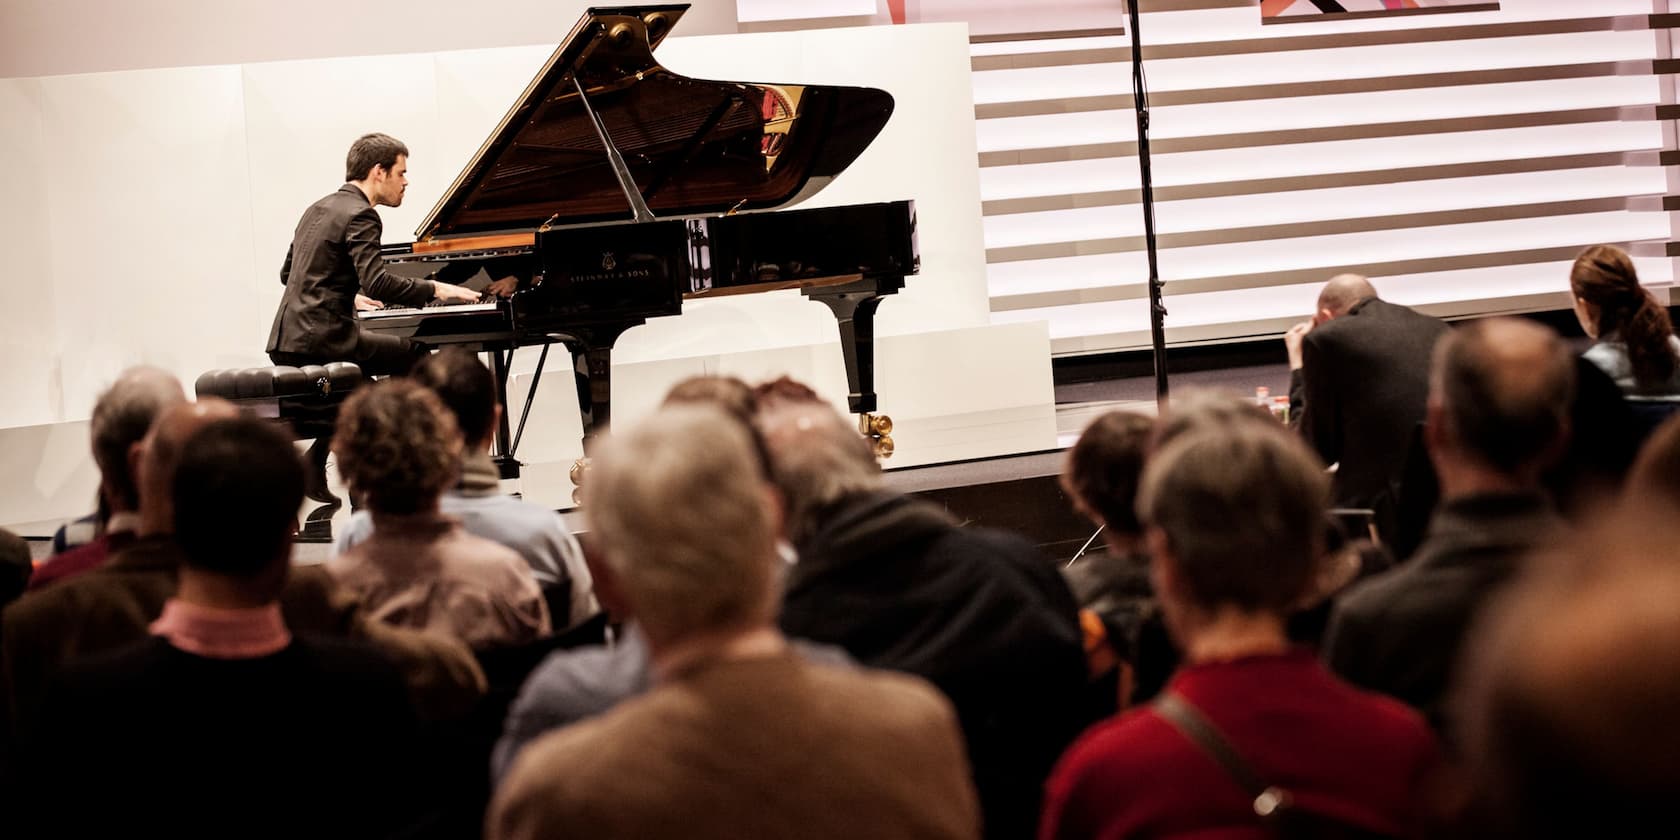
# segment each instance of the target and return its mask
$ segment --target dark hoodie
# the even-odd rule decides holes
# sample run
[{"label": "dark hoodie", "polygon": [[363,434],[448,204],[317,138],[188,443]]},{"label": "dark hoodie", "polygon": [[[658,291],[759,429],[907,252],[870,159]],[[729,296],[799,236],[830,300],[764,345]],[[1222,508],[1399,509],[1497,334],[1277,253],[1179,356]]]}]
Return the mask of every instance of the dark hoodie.
[{"label": "dark hoodie", "polygon": [[1062,579],[1027,540],[1001,531],[961,527],[935,505],[892,493],[869,493],[850,497],[817,514],[815,528],[795,546],[799,557],[789,576],[780,624],[787,635],[838,645],[864,665],[907,672],[927,679],[943,691],[955,706],[965,736],[989,838],[1031,837],[1035,829],[1042,786],[1057,757],[1085,725],[1086,668],[1076,604]]}]

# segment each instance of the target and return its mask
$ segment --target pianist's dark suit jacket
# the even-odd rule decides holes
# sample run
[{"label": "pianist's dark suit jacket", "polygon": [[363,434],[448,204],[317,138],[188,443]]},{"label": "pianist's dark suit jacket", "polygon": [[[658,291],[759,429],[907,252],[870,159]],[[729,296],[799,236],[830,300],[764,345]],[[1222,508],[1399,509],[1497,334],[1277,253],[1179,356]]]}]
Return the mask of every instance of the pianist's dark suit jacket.
[{"label": "pianist's dark suit jacket", "polygon": [[356,323],[353,298],[359,291],[383,302],[419,306],[434,298],[432,282],[394,276],[387,271],[380,252],[382,221],[358,186],[348,183],[310,206],[300,219],[280,274],[286,288],[271,330],[266,350],[320,357],[321,361],[338,360],[362,361],[368,340]]},{"label": "pianist's dark suit jacket", "polygon": [[1380,526],[1389,526],[1394,484],[1398,480],[1414,427],[1424,419],[1433,346],[1448,329],[1443,321],[1373,297],[1357,304],[1346,313],[1308,332],[1303,342],[1303,368],[1292,377],[1292,416],[1298,417],[1302,434],[1327,464],[1340,463],[1333,481],[1334,503],[1344,506],[1376,508]]}]

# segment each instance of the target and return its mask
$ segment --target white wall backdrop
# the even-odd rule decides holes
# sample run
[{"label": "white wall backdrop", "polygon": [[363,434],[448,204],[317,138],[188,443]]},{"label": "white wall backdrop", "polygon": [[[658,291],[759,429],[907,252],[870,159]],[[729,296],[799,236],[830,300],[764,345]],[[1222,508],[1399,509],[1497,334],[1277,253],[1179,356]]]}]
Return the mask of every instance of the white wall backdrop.
[{"label": "white wall backdrop", "polygon": [[[3,383],[14,398],[0,402],[0,451],[52,427],[87,417],[97,392],[125,366],[147,362],[171,370],[189,384],[207,368],[268,364],[263,349],[281,288],[277,272],[301,209],[340,185],[345,149],[353,138],[372,129],[392,133],[410,144],[412,183],[402,208],[383,208],[386,241],[405,241],[553,48],[541,46],[118,71],[0,82],[0,274],[13,302],[0,308]],[[673,71],[694,77],[749,81],[867,85],[891,90],[898,102],[894,117],[878,140],[809,207],[914,198],[918,205],[923,272],[880,308],[881,364],[907,368],[880,380],[883,408],[928,431],[930,445],[947,409],[931,400],[928,381],[969,381],[988,352],[1021,355],[1025,362],[999,366],[982,393],[959,406],[972,433],[952,457],[977,457],[1055,445],[1047,333],[990,325],[966,29],[944,25],[669,38],[658,54]],[[670,377],[707,370],[808,373],[822,392],[842,401],[845,387],[833,317],[792,291],[693,303],[681,318],[660,319],[630,332],[620,343],[617,399],[625,409],[649,403]],[[36,491],[12,486],[0,492],[0,524],[42,509],[42,499],[7,498]],[[86,504],[70,484],[87,480],[85,469],[76,480],[48,481],[55,497]],[[529,441],[539,452],[545,430],[533,429]],[[535,351],[526,351],[515,370],[528,370]]]},{"label": "white wall backdrop", "polygon": [[[225,64],[356,55],[375,55],[552,43],[563,38],[584,8],[618,4],[597,0],[479,0],[470,4],[452,0],[29,0],[0,0],[0,78],[38,76],[148,68]],[[685,0],[692,5],[680,26],[686,35],[736,32],[736,0]]]},{"label": "white wall backdrop", "polygon": [[[340,185],[344,150],[353,137],[377,129],[400,137],[412,147],[411,186],[402,208],[383,208],[386,242],[404,242],[551,50],[544,46],[446,53],[322,59],[230,66],[144,70],[6,81],[0,88],[0,150],[12,188],[0,199],[1,273],[14,288],[41,290],[0,311],[0,334],[7,337],[6,375],[21,396],[0,406],[0,427],[85,418],[97,391],[127,365],[146,362],[174,371],[188,382],[210,367],[260,365],[272,313],[282,291],[277,273],[301,208]],[[659,55],[674,71],[701,78],[870,85],[893,91],[898,109],[881,138],[808,207],[910,198],[917,200],[925,271],[880,309],[879,331],[886,335],[983,326],[988,316],[964,29],[957,25],[671,38]],[[623,361],[757,350],[832,340],[834,322],[826,309],[790,292],[692,303],[682,318],[660,319],[625,336]],[[878,58],[860,63],[860,48]]]}]

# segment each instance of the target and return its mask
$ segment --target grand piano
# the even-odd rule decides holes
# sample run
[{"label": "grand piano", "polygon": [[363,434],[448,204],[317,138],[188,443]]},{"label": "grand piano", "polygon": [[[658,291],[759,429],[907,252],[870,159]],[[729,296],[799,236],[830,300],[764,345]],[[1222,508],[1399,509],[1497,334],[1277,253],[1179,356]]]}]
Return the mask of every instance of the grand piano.
[{"label": "grand piano", "polygon": [[459,344],[490,353],[504,406],[495,455],[505,477],[518,475],[517,448],[531,404],[511,432],[506,407],[507,374],[515,348],[542,345],[533,394],[553,343],[569,349],[578,386],[586,448],[610,420],[611,350],[622,333],[653,318],[680,314],[685,300],[792,289],[827,306],[836,317],[849,385],[848,405],[883,454],[890,454],[890,419],[878,414],[873,382],[873,317],[882,297],[896,293],[919,267],[913,201],[785,210],[819,191],[859,156],[891,118],[893,98],[875,88],[712,81],[687,78],[660,67],[652,52],[680,20],[688,4],[591,8],[585,13],[421,224],[414,243],[385,247],[385,260],[403,271],[483,266],[492,276],[519,275],[527,279],[509,299],[472,304],[359,312],[362,328],[402,335],[429,346]]}]

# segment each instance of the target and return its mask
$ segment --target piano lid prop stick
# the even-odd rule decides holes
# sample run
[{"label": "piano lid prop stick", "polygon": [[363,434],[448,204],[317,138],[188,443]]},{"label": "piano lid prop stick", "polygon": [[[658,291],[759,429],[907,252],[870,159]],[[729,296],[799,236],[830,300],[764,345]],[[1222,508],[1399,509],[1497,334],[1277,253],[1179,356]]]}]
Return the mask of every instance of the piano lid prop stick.
[{"label": "piano lid prop stick", "polygon": [[636,186],[620,153],[610,136],[601,118],[590,102],[579,77],[574,73],[571,77],[579,97],[602,143],[614,173],[626,198],[630,203],[635,223],[653,222],[655,218],[647,206],[639,190]]}]

